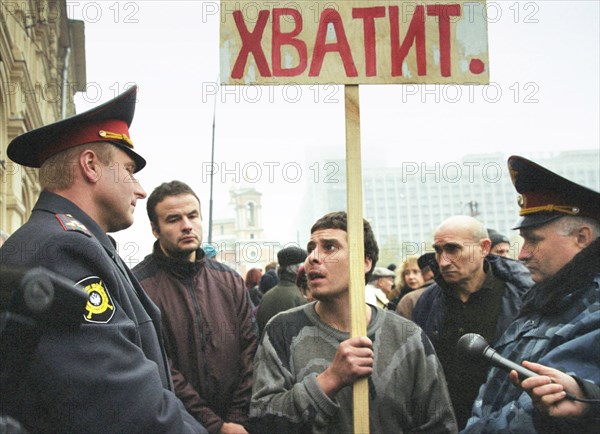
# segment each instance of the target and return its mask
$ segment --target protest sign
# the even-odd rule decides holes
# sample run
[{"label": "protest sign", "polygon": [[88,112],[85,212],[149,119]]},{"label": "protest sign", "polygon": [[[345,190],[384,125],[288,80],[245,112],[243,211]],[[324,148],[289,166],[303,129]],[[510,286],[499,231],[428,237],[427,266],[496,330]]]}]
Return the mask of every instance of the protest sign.
[{"label": "protest sign", "polygon": [[[220,58],[221,82],[226,85],[345,84],[348,233],[350,273],[349,295],[350,299],[351,336],[366,336],[362,195],[359,84],[399,84],[408,83],[447,84],[488,84],[489,70],[485,1],[446,1],[381,1],[377,0],[351,1],[241,1],[221,0]],[[366,378],[354,383],[353,398],[354,433],[369,433],[369,412],[368,383]]]},{"label": "protest sign", "polygon": [[221,82],[225,84],[326,84],[445,83],[480,84],[489,82],[489,71],[485,1],[368,1],[267,1],[263,2],[241,1],[221,1],[221,39],[220,44]]}]

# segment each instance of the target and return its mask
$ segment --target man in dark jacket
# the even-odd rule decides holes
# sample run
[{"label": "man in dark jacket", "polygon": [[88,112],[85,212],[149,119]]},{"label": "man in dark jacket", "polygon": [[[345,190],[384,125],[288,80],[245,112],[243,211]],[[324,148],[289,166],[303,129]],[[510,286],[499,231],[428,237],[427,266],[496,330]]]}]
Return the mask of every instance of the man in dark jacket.
[{"label": "man in dark jacket", "polygon": [[[600,422],[598,411],[597,388],[600,381],[600,193],[572,182],[522,157],[514,156],[509,158],[508,165],[515,188],[520,194],[520,218],[516,225],[524,241],[518,257],[529,269],[535,284],[525,296],[518,317],[494,345],[500,355],[517,363],[524,361],[535,362],[525,366],[540,374],[524,384],[525,391],[510,382],[507,373],[495,368],[491,369],[485,384],[481,387],[465,432],[480,433],[514,432],[519,433],[597,433]],[[548,383],[553,376],[575,400],[562,395],[542,406],[538,397],[544,394],[544,388],[536,392],[531,390],[531,383],[540,381]],[[544,369],[545,365],[577,379],[567,383]],[[595,406],[580,401],[596,397]],[[518,384],[514,370],[511,375],[513,381]],[[563,391],[554,389],[559,394]]]},{"label": "man in dark jacket", "polygon": [[257,311],[257,319],[260,335],[269,320],[278,313],[301,305],[305,304],[306,300],[295,283],[297,271],[307,256],[307,252],[302,248],[295,246],[289,246],[279,251],[277,255],[279,265],[277,271],[277,275],[279,279],[279,283],[269,290],[263,297]]},{"label": "man in dark jacket", "polygon": [[176,393],[191,414],[204,424],[210,433],[244,433],[248,415],[252,384],[252,361],[257,346],[249,300],[241,276],[224,264],[207,259],[200,246],[202,239],[200,201],[191,188],[182,182],[173,181],[159,185],[149,197],[147,204],[148,214],[156,241],[153,250],[133,271],[162,313],[162,324]]},{"label": "man in dark jacket", "polygon": [[434,284],[423,293],[416,304],[412,318],[427,334],[435,348],[445,373],[459,428],[465,427],[480,385],[484,382],[488,368],[483,362],[472,362],[456,351],[457,340],[466,333],[478,333],[492,343],[500,336],[516,316],[521,305],[520,297],[533,283],[526,268],[515,261],[489,254],[491,242],[482,223],[469,216],[453,216],[441,223],[434,233],[435,258],[439,268],[439,273]]},{"label": "man in dark jacket", "polygon": [[40,168],[40,180],[43,190],[28,222],[15,232],[0,249],[1,265],[32,267],[42,266],[78,283],[89,292],[89,300],[76,328],[66,330],[53,328],[51,319],[42,325],[42,335],[28,367],[22,367],[20,387],[13,393],[2,396],[2,413],[7,412],[25,425],[29,432],[115,433],[187,432],[206,432],[200,424],[188,413],[172,391],[172,383],[160,332],[160,313],[142,289],[138,281],[119,257],[113,239],[106,234],[127,228],[132,224],[136,201],[147,195],[133,175],[145,166],[145,160],[134,151],[129,131],[134,112],[137,88],[132,87],[122,95],[89,111],[23,134],[11,142],[6,153],[14,161],[25,166]]}]

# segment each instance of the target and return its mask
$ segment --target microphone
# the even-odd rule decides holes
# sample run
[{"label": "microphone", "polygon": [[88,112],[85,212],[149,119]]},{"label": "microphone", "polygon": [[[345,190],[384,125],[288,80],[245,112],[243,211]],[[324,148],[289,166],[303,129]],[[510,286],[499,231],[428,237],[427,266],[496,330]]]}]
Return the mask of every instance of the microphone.
[{"label": "microphone", "polygon": [[518,374],[521,381],[528,378],[540,375],[530,370],[499,355],[488,343],[483,337],[478,334],[473,333],[469,333],[464,335],[458,340],[457,349],[474,360],[482,358],[492,365],[508,372],[515,370]]},{"label": "microphone", "polygon": [[[457,345],[458,351],[463,353],[473,360],[483,359],[492,365],[510,373],[511,370],[515,370],[518,374],[520,382],[527,378],[541,375],[526,368],[503,357],[496,352],[481,335],[474,333],[469,333],[464,335],[458,340]],[[570,393],[565,391],[565,399],[589,403],[593,403],[597,404],[600,400],[596,399],[578,398]]]},{"label": "microphone", "polygon": [[80,323],[88,298],[88,293],[83,287],[64,277],[42,267],[29,268],[0,264],[0,310],[4,314],[12,313],[29,318],[45,326],[62,326]]},{"label": "microphone", "polygon": [[20,387],[22,378],[33,358],[42,335],[47,329],[66,330],[70,327],[75,327],[83,321],[83,316],[89,295],[83,287],[68,279],[42,267],[30,268],[0,264],[0,432],[23,432],[21,425],[9,416],[19,404],[15,398]]}]

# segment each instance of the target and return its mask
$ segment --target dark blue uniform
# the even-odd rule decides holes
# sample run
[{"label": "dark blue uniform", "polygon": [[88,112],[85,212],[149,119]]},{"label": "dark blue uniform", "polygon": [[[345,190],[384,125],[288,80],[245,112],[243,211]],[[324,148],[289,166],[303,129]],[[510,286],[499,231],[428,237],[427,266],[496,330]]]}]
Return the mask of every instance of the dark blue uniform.
[{"label": "dark blue uniform", "polygon": [[137,280],[119,258],[112,241],[92,219],[69,200],[48,192],[42,192],[29,221],[14,234],[0,249],[0,261],[4,264],[45,267],[85,286],[90,297],[78,328],[66,332],[47,326],[30,366],[24,371],[18,394],[10,399],[18,405],[14,417],[33,432],[73,432],[170,433],[206,432],[201,425],[186,412],[182,404],[172,391],[167,361],[160,337],[160,312],[145,294]]}]

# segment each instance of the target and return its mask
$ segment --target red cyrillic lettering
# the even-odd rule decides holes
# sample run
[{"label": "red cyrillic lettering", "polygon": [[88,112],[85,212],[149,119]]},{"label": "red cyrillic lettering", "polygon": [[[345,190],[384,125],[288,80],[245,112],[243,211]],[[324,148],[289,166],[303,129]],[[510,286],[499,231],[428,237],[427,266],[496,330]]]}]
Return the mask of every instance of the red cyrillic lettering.
[{"label": "red cyrillic lettering", "polygon": [[416,52],[417,72],[420,77],[426,75],[426,57],[425,34],[425,18],[423,5],[419,5],[415,7],[415,11],[405,36],[401,45],[400,42],[399,17],[399,6],[389,6],[390,18],[391,59],[392,65],[392,77],[403,76],[402,70],[402,66],[411,46],[416,43]]},{"label": "red cyrillic lettering", "polygon": [[376,59],[376,40],[375,35],[376,31],[375,26],[375,18],[381,18],[386,16],[385,7],[381,6],[382,7],[357,8],[352,8],[352,17],[363,19],[365,52],[366,76],[377,76]]},{"label": "red cyrillic lettering", "polygon": [[[273,8],[273,15],[272,50],[272,61],[273,75],[288,77],[300,75],[304,72],[307,66],[307,46],[303,41],[295,37],[299,35],[303,28],[303,20],[299,11],[295,9],[283,8]],[[281,64],[281,45],[291,45],[297,50],[299,59],[299,65],[293,68],[283,68]],[[292,17],[296,25],[293,31],[286,33],[281,33],[281,26],[280,17],[283,15],[288,15]]]},{"label": "red cyrillic lettering", "polygon": [[451,76],[451,53],[450,16],[461,16],[461,8],[459,4],[441,5],[437,5],[427,5],[427,15],[438,16],[440,52],[440,64],[441,74],[443,77],[447,77]]},{"label": "red cyrillic lettering", "polygon": [[243,44],[230,76],[235,79],[240,79],[243,75],[249,54],[252,53],[261,76],[266,77],[270,77],[271,73],[264,53],[261,44],[263,33],[269,18],[269,10],[260,10],[257,21],[253,32],[248,31],[241,10],[234,10],[233,16]]},{"label": "red cyrillic lettering", "polygon": [[[309,72],[309,77],[315,77],[319,75],[326,52],[338,52],[343,62],[347,77],[355,77],[359,75],[353,60],[351,50],[346,36],[341,17],[337,11],[333,9],[325,9],[321,14],[311,65]],[[333,24],[337,41],[334,43],[326,43],[328,25]]]}]

